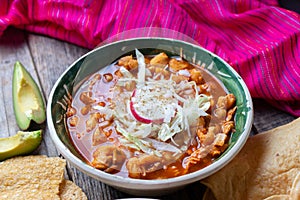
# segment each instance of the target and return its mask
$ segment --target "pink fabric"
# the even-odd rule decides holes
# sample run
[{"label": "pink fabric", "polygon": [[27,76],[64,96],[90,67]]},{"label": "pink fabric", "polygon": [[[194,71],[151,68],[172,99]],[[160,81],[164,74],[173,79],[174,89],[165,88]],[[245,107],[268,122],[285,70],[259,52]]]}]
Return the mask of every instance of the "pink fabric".
[{"label": "pink fabric", "polygon": [[93,48],[102,41],[114,35],[130,29],[146,27],[155,27],[168,28],[185,34],[192,38],[205,48],[217,54],[233,66],[246,82],[253,98],[263,98],[279,108],[299,117],[300,115],[300,14],[280,8],[276,0],[162,0],[112,0],[108,1],[100,0],[1,0],[0,7],[0,36],[8,26],[13,26],[37,33],[43,34],[89,48]]}]

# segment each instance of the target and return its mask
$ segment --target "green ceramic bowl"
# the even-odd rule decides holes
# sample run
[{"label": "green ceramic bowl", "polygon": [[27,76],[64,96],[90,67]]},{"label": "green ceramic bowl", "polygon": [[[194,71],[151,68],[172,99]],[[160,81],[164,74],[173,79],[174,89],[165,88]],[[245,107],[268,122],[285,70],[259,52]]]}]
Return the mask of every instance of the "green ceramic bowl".
[{"label": "green ceramic bowl", "polygon": [[[202,179],[214,173],[223,167],[234,158],[244,145],[249,135],[253,120],[253,108],[250,94],[242,78],[235,72],[233,68],[220,58],[214,54],[194,44],[172,39],[160,38],[150,37],[152,38],[137,38],[119,41],[99,47],[91,51],[74,62],[60,77],[55,84],[50,94],[47,107],[47,120],[51,136],[59,152],[72,164],[82,172],[122,191],[133,194],[142,195],[150,195],[161,194],[175,190],[188,184]],[[236,96],[237,111],[235,117],[236,131],[232,136],[229,143],[229,148],[215,161],[210,165],[198,171],[179,177],[160,180],[144,180],[125,178],[100,171],[86,164],[82,158],[75,149],[68,135],[67,129],[65,125],[66,101],[76,89],[74,80],[78,71],[82,70],[81,76],[77,76],[80,80],[84,80],[89,75],[110,64],[118,58],[125,54],[132,52],[135,48],[139,49],[144,54],[152,54],[158,51],[164,51],[176,55],[181,55],[188,61],[203,66],[225,85],[228,91],[232,93]]]}]

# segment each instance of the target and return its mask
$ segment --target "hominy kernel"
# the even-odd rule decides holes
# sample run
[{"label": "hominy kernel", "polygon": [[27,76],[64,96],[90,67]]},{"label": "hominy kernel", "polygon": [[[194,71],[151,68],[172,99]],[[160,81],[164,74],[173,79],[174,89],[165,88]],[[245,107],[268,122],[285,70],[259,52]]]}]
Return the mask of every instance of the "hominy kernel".
[{"label": "hominy kernel", "polygon": [[75,127],[77,125],[79,118],[78,120],[78,116],[72,116],[72,117],[68,119],[70,119],[69,122],[70,126]]},{"label": "hominy kernel", "polygon": [[103,75],[106,82],[111,82],[113,79],[113,75],[110,73],[105,74]]}]

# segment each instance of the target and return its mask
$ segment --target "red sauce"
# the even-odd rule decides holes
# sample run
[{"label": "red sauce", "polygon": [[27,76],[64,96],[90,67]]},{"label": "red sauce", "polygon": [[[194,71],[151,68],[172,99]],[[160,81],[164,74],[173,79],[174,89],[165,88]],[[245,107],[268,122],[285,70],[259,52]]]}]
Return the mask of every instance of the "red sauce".
[{"label": "red sauce", "polygon": [[[115,95],[111,92],[123,75],[120,72],[120,68],[123,63],[123,59],[101,70],[88,79],[79,89],[74,97],[68,113],[67,123],[71,139],[74,143],[79,153],[87,160],[89,164],[99,169],[110,173],[114,173],[124,177],[128,177],[146,179],[159,179],[179,176],[199,170],[210,164],[216,158],[226,149],[229,137],[233,130],[234,126],[233,117],[230,117],[235,110],[235,105],[227,105],[234,96],[228,95],[223,85],[208,72],[202,68],[191,64],[181,60],[179,64],[187,64],[188,67],[181,70],[189,70],[190,76],[177,75],[179,70],[175,70],[171,67],[170,58],[168,58],[169,68],[162,72],[167,80],[171,74],[180,79],[197,82],[196,84],[199,92],[210,97],[210,108],[206,111],[209,115],[199,117],[196,128],[194,127],[193,137],[190,141],[191,143],[186,150],[174,159],[169,159],[171,153],[163,153],[163,157],[155,156],[149,156],[144,152],[123,144],[120,138],[122,135],[116,128],[115,115],[102,110],[109,107],[113,110],[116,106]],[[128,57],[129,61],[124,65],[132,75],[137,76],[136,59]],[[155,75],[155,70],[166,69],[157,64],[153,66],[149,64],[152,57],[146,57],[147,68],[153,70],[152,79]],[[129,169],[128,159],[136,158],[136,166],[139,169],[133,173]],[[131,91],[136,83],[119,87],[120,93],[127,90]],[[224,138],[216,142],[217,134],[222,133]],[[121,163],[113,160],[114,155],[123,160]],[[228,122],[230,130],[224,133],[224,128]],[[194,76],[200,72],[201,80],[196,80]],[[165,142],[176,146],[171,139],[169,139]],[[103,159],[103,155],[107,150],[107,157]],[[100,146],[101,151],[95,153]],[[198,157],[200,154],[205,156]],[[223,103],[221,99],[225,99]]]}]

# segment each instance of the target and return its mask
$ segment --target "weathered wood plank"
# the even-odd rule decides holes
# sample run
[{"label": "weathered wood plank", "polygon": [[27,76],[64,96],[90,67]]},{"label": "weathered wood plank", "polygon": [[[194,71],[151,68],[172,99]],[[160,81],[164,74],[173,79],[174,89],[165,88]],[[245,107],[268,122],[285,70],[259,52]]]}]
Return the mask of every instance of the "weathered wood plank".
[{"label": "weathered wood plank", "polygon": [[[33,62],[39,77],[44,92],[47,98],[54,83],[64,70],[75,60],[88,51],[89,50],[80,47],[50,38],[37,35],[29,34],[27,38],[30,52],[32,56]],[[112,199],[133,197],[133,196],[122,193],[80,172],[68,163],[67,170],[69,178],[79,185],[91,200],[98,199]],[[261,100],[254,100],[255,113],[254,124],[258,131],[259,132],[267,130],[292,121],[295,118],[288,114],[277,110]],[[162,199],[199,199],[202,195],[204,191],[203,186],[198,182],[186,186],[186,188],[158,198]],[[50,156],[55,156],[57,152],[56,152],[52,142],[49,137],[48,131],[46,128],[45,139],[45,146],[41,146],[38,153],[46,154]]]},{"label": "weathered wood plank", "polygon": [[39,77],[45,93],[47,98],[52,88],[52,87],[58,78],[66,69],[66,68],[78,58],[88,51],[87,49],[81,48],[77,46],[66,43],[61,41],[46,37],[32,34],[28,34],[28,42],[29,46],[33,59],[33,61],[39,74]]},{"label": "weathered wood plank", "polygon": [[37,74],[34,67],[31,57],[29,49],[24,36],[24,32],[13,28],[9,28],[0,39],[0,71],[1,69],[0,78],[1,85],[0,92],[0,113],[1,111],[0,119],[1,129],[0,136],[5,137],[16,134],[19,129],[17,126],[13,109],[12,94],[12,85],[13,69],[15,61],[20,61],[32,75],[35,80],[37,80]]},{"label": "weathered wood plank", "polygon": [[[31,54],[33,59],[33,62],[39,77],[43,91],[47,100],[50,92],[53,86],[57,79],[70,64],[79,56],[85,53],[87,50],[50,38],[38,35],[31,34],[27,34],[26,36]],[[49,156],[57,156],[57,152],[51,139],[49,135],[49,131],[46,127],[46,131],[44,135],[44,139],[46,148],[40,148],[40,153],[45,154]]]},{"label": "weathered wood plank", "polygon": [[[39,83],[40,79],[36,70],[27,41],[26,35],[23,31],[13,28],[9,28],[0,39],[0,54],[1,86],[0,97],[1,112],[6,113],[3,115],[1,115],[1,127],[3,131],[1,131],[1,136],[3,137],[16,134],[19,129],[16,122],[14,113],[13,109],[12,96],[12,86],[13,66],[16,61],[20,61],[26,68],[40,87],[41,90],[43,91],[42,85]],[[35,153],[43,154],[47,155],[49,154],[48,150],[50,149],[53,152],[52,155],[57,155],[56,149],[52,148],[47,148],[48,145],[53,146],[52,142],[45,131],[44,136],[42,143],[38,149]]]},{"label": "weathered wood plank", "polygon": [[[32,34],[28,34],[28,42],[32,56],[33,56],[33,61],[39,74],[39,77],[41,81],[41,84],[47,97],[51,91],[52,87],[58,78],[70,64],[74,62],[78,58],[89,50],[78,47],[74,45],[50,38]],[[111,192],[112,190],[106,185],[82,173],[68,163],[67,166],[67,171],[70,179],[74,181],[75,183],[81,187],[88,197],[88,199],[113,199]],[[51,156],[55,156],[55,152],[49,152],[49,151],[54,149],[54,145],[52,148],[48,147],[48,152],[47,154]],[[49,137],[48,129],[46,129],[46,133],[45,137]]]},{"label": "weathered wood plank", "polygon": [[271,129],[288,123],[295,119],[295,117],[285,112],[279,110],[271,106],[270,104],[263,100],[259,99],[255,99],[253,100],[254,110],[254,123],[253,123],[259,133],[266,131]]}]

